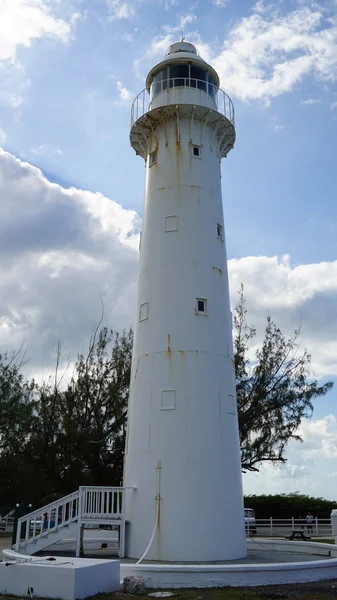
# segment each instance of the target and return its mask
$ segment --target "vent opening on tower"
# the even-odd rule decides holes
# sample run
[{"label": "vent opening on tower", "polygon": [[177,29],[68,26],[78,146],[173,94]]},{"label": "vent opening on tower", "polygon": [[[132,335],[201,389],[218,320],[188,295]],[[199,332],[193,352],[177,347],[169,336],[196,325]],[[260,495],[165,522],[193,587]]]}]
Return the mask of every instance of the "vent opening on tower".
[{"label": "vent opening on tower", "polygon": [[192,156],[195,158],[201,158],[201,147],[197,145],[193,145],[192,148]]},{"label": "vent opening on tower", "polygon": [[217,237],[222,240],[223,240],[223,229],[222,225],[218,223],[217,226]]}]

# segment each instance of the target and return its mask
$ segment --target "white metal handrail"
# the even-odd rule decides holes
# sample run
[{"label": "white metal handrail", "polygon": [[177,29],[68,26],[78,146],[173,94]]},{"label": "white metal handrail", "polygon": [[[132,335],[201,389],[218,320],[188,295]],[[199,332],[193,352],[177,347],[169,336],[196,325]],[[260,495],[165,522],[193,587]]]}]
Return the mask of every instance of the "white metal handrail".
[{"label": "white metal handrail", "polygon": [[246,531],[248,536],[253,535],[258,535],[272,537],[282,537],[291,533],[292,530],[297,529],[303,530],[304,533],[313,537],[331,537],[332,535],[331,519],[329,518],[324,519],[318,518],[314,518],[314,520],[311,524],[307,523],[306,519],[294,518],[282,519],[270,517],[269,518],[246,521]]},{"label": "white metal handrail", "polygon": [[[165,99],[164,105],[170,104],[170,93],[178,88],[182,88],[186,90],[196,90],[200,92],[199,101],[194,103],[216,110],[226,117],[233,125],[235,124],[234,111],[234,106],[230,98],[223,90],[218,88],[209,82],[203,80],[190,78],[176,77],[153,83],[151,87],[151,100],[149,101],[148,91],[146,87],[137,95],[133,102],[131,109],[131,128],[138,119],[153,108],[153,102],[157,99],[159,94],[162,94]],[[173,104],[177,103],[173,98]]]}]

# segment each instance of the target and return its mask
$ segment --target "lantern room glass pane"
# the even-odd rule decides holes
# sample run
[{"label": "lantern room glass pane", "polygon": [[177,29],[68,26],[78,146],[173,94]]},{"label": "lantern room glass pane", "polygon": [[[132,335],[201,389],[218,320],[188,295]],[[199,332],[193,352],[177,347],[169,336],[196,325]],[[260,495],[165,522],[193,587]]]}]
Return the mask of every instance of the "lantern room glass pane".
[{"label": "lantern room glass pane", "polygon": [[154,96],[167,89],[168,70],[165,66],[165,68],[158,72],[154,78],[152,85],[152,96]]},{"label": "lantern room glass pane", "polygon": [[196,87],[201,90],[206,91],[207,87],[206,80],[207,82],[207,73],[205,70],[195,66],[191,65],[191,87]]},{"label": "lantern room glass pane", "polygon": [[173,64],[161,69],[155,76],[151,88],[151,95],[152,99],[157,95],[169,88],[184,87],[190,87],[199,89],[208,93],[213,98],[215,98],[218,88],[215,86],[214,81],[210,74],[204,69],[200,67],[188,64]]},{"label": "lantern room glass pane", "polygon": [[176,65],[170,65],[169,70],[170,87],[181,87],[189,85],[189,65],[178,64]]}]

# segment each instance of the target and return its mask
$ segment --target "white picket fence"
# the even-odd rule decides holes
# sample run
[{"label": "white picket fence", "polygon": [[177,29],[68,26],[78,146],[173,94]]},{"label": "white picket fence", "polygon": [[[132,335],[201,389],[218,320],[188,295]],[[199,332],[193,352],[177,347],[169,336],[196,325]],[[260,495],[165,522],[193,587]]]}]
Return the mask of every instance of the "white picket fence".
[{"label": "white picket fence", "polygon": [[289,535],[294,529],[303,530],[304,534],[312,537],[332,537],[331,521],[330,518],[324,519],[315,518],[311,526],[308,526],[305,519],[292,518],[290,519],[278,519],[271,517],[267,519],[256,519],[254,523],[246,523],[246,531],[248,537],[252,535],[272,537],[283,537]]}]

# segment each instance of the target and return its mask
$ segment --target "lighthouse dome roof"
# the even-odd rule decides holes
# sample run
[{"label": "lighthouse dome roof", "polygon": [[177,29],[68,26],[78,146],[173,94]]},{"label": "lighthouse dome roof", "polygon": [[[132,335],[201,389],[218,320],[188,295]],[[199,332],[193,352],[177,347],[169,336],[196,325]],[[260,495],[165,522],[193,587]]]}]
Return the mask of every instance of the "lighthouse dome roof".
[{"label": "lighthouse dome roof", "polygon": [[187,52],[195,55],[199,55],[198,54],[196,47],[191,43],[183,41],[179,42],[177,42],[170,45],[167,50],[165,54],[167,56],[180,52]]},{"label": "lighthouse dome roof", "polygon": [[171,44],[167,50],[164,58],[152,68],[148,74],[146,81],[146,87],[149,91],[154,78],[158,72],[169,65],[180,64],[190,64],[200,67],[210,74],[216,87],[219,87],[219,77],[215,70],[205,60],[201,58],[195,46],[192,43],[181,41]]}]

